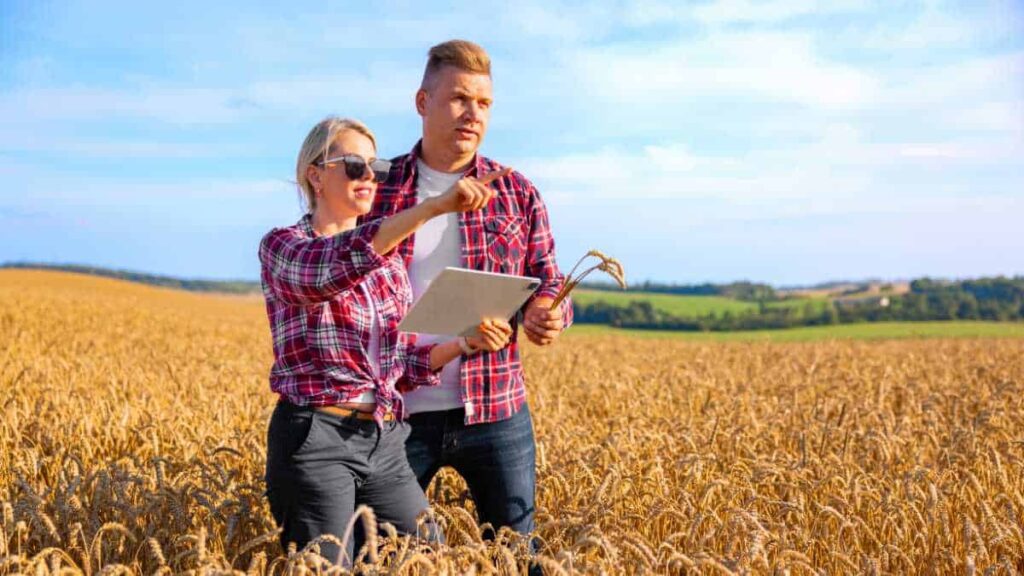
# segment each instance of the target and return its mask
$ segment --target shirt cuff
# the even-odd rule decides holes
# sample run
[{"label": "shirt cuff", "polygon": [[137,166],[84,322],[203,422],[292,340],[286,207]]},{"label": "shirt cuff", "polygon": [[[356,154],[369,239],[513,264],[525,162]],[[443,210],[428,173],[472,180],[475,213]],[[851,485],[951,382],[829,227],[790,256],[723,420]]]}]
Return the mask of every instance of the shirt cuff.
[{"label": "shirt cuff", "polygon": [[412,387],[429,386],[438,386],[441,382],[441,368],[435,370],[431,368],[430,354],[432,350],[437,344],[430,344],[425,346],[416,346],[411,348],[406,358],[406,375]]},{"label": "shirt cuff", "polygon": [[563,316],[563,324],[562,329],[563,331],[573,324],[574,316],[574,310],[571,295],[565,298],[561,303],[560,306]]},{"label": "shirt cuff", "polygon": [[552,283],[544,283],[534,294],[532,297],[534,299],[542,297],[547,297],[553,299],[557,297],[560,287],[559,285]]}]

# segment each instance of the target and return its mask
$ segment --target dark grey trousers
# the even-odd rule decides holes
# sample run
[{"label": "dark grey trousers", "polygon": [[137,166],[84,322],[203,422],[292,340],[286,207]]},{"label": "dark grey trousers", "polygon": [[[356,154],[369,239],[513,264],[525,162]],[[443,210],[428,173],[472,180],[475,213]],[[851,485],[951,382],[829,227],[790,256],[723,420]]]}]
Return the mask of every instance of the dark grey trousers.
[{"label": "dark grey trousers", "polygon": [[[269,425],[266,475],[267,493],[272,515],[282,529],[281,544],[286,550],[289,542],[295,542],[299,549],[320,535],[331,534],[341,538],[357,506],[364,504],[372,507],[378,521],[391,523],[402,534],[417,534],[416,518],[429,505],[405,456],[405,441],[411,431],[408,424],[396,421],[386,422],[381,430],[374,421],[339,417],[280,401],[273,414]],[[360,521],[355,538],[350,538],[344,551],[334,544],[325,542],[320,545],[322,556],[349,566],[354,552],[362,548],[363,536]],[[432,525],[428,525],[424,538],[437,538]]]}]

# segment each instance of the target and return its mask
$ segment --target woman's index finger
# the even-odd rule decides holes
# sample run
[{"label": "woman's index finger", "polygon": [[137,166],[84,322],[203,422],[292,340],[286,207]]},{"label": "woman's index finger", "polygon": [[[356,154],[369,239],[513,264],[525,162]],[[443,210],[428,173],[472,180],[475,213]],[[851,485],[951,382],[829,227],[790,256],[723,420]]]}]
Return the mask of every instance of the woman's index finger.
[{"label": "woman's index finger", "polygon": [[505,168],[487,173],[477,179],[480,183],[485,184],[489,184],[495,180],[499,178],[504,177],[511,173],[512,169],[511,167],[505,167]]}]

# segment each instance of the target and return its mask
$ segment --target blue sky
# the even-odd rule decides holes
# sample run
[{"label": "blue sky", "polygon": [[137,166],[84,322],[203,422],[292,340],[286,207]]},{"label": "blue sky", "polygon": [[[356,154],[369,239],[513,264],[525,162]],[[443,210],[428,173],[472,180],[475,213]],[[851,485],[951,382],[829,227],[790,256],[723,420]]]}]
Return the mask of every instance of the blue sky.
[{"label": "blue sky", "polygon": [[267,229],[295,221],[301,213],[293,179],[295,154],[310,125],[331,112],[361,118],[376,131],[382,156],[409,150],[420,132],[412,100],[429,46],[452,37],[472,39],[488,49],[493,59],[495,106],[483,153],[526,173],[548,203],[563,267],[592,246],[623,260],[629,279],[688,283],[748,279],[788,285],[849,278],[961,277],[1024,272],[1024,31],[1022,2],[745,1],[485,2],[264,3],[172,2],[0,2],[0,259],[84,263],[190,277],[257,279],[256,243]]}]

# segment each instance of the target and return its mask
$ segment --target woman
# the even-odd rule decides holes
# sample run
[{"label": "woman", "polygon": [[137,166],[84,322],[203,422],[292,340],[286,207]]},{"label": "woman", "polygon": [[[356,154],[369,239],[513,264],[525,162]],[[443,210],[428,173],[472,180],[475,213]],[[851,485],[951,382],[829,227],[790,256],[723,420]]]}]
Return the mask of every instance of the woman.
[{"label": "woman", "polygon": [[[411,304],[411,289],[401,260],[392,250],[428,219],[449,212],[481,210],[494,195],[487,185],[505,172],[461,180],[444,194],[383,220],[356,226],[357,217],[370,211],[378,182],[386,177],[390,163],[376,158],[376,139],[365,125],[353,120],[330,117],[317,124],[308,135],[298,156],[296,176],[310,211],[295,225],[270,231],[260,243],[261,276],[276,358],[270,375],[271,389],[281,396],[269,425],[266,478],[271,511],[282,532],[282,546],[294,541],[300,547],[325,533],[341,537],[358,504],[370,505],[381,522],[390,522],[402,533],[416,533],[416,519],[428,504],[405,457],[404,442],[409,432],[400,390],[439,383],[439,369],[459,355],[504,348],[512,332],[506,320],[482,321],[476,336],[419,348],[411,335],[399,334],[396,326]],[[352,560],[353,543],[344,551],[324,540],[320,552],[331,560]]]}]

